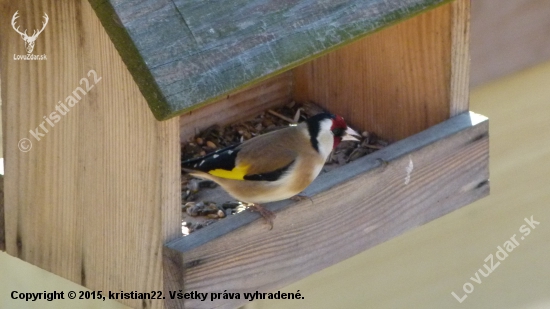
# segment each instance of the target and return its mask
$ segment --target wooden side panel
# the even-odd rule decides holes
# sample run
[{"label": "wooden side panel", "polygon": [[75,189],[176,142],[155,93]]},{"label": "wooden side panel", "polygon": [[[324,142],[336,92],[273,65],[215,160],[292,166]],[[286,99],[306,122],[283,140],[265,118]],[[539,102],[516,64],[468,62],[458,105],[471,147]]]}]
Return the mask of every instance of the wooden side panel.
[{"label": "wooden side panel", "polygon": [[[468,91],[468,84],[463,82],[469,72],[464,62],[467,52],[464,47],[467,42],[467,34],[459,35],[455,33],[467,27],[465,0],[459,0],[417,16],[411,19],[367,37],[336,51],[294,69],[295,75],[295,100],[300,101],[313,100],[331,111],[343,115],[351,124],[368,131],[373,131],[385,138],[399,140],[428,128],[468,109],[467,100],[463,100]],[[451,113],[451,105],[456,106]]]},{"label": "wooden side panel", "polygon": [[[179,254],[179,262],[185,266],[185,290],[207,292],[269,292],[298,280],[385,241],[470,203],[489,193],[488,148],[488,119],[479,115],[465,113],[331,172],[320,175],[304,193],[312,198],[287,207],[288,200],[270,204],[270,210],[279,209],[273,230],[267,230],[263,220],[257,220],[200,245],[201,238],[209,238],[212,232],[219,229],[231,230],[230,226],[238,221],[228,218],[185,237],[177,239],[167,244],[174,254]],[[242,299],[210,302],[188,300],[185,308],[234,308],[247,301]]]},{"label": "wooden side panel", "polygon": [[[94,290],[111,291],[150,291],[163,289],[162,253],[163,243],[181,234],[180,204],[179,124],[177,119],[161,123],[155,120],[140,92],[90,5],[87,1],[57,1],[39,2],[29,1],[0,1],[0,30],[3,116],[5,144],[5,188],[6,244],[8,253]],[[14,54],[25,54],[24,42],[8,23],[17,10],[21,17],[17,20],[22,29],[40,27],[44,12],[49,15],[49,23],[36,41],[34,54],[46,54],[48,60],[38,61],[13,60]],[[120,300],[133,308],[162,308],[162,301]],[[92,88],[84,95],[77,91],[81,98],[72,108],[66,100],[78,86],[85,87],[84,77]],[[26,153],[18,150],[18,142],[23,138],[29,139],[22,146],[31,147]],[[38,141],[29,130],[43,134]],[[69,109],[61,114],[59,101]],[[57,114],[58,120],[51,127],[44,117],[53,122]]]},{"label": "wooden side panel", "polygon": [[253,86],[229,95],[223,99],[207,106],[192,111],[185,114],[180,117],[180,138],[182,142],[195,135],[197,131],[203,130],[215,124],[220,125],[224,125],[255,116],[269,108],[286,104],[292,100],[292,90],[293,76],[291,71],[286,72],[275,76]]}]

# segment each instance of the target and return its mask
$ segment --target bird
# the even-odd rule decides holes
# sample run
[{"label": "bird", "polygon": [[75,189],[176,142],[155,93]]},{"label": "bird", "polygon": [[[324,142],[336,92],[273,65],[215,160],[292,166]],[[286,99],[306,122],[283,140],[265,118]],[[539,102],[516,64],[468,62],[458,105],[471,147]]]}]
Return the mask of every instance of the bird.
[{"label": "bird", "polygon": [[219,185],[230,195],[238,200],[249,204],[250,208],[259,212],[272,228],[275,214],[262,206],[262,204],[287,199],[296,196],[312,183],[319,174],[332,150],[338,146],[342,141],[359,141],[355,136],[360,136],[357,132],[348,127],[343,117],[327,113],[320,113],[309,118],[299,124],[256,136],[241,143],[224,148],[201,157],[188,160],[182,162],[182,170],[196,177],[213,181]]}]

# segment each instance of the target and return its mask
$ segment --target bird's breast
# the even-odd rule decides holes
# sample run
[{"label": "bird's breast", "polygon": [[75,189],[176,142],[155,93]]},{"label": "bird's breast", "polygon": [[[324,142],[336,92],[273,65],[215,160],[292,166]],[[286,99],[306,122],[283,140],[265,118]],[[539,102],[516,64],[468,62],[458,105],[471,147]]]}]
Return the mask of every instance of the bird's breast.
[{"label": "bird's breast", "polygon": [[294,168],[284,177],[280,180],[283,184],[290,191],[295,192],[291,195],[295,195],[299,193],[309,186],[318,175],[322,169],[324,165],[324,160],[320,156],[316,156],[316,157],[304,159],[297,160]]}]

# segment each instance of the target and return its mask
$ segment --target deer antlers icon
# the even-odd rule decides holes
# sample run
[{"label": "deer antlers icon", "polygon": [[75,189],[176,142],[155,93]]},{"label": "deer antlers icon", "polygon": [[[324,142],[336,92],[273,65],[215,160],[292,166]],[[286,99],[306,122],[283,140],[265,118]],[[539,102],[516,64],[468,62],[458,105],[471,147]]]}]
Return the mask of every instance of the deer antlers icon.
[{"label": "deer antlers icon", "polygon": [[47,24],[49,19],[48,15],[45,12],[43,17],[45,20],[42,24],[42,29],[38,30],[34,30],[32,35],[30,36],[27,35],[27,31],[26,29],[23,33],[19,30],[19,26],[18,25],[16,29],[16,19],[20,17],[18,14],[18,11],[16,11],[12,19],[11,24],[14,30],[21,35],[22,38],[25,42],[25,47],[27,51],[27,53],[31,54],[34,48],[35,42],[35,41],[39,34],[43,31]]}]

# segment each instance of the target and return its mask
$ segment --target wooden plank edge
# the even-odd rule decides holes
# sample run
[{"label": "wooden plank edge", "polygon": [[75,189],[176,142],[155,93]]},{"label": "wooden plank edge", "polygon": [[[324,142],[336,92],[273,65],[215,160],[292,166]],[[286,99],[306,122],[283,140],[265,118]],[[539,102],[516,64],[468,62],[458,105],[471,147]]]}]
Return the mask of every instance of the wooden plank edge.
[{"label": "wooden plank edge", "polygon": [[172,113],[167,106],[166,101],[157,83],[126,29],[122,25],[116,12],[112,5],[109,1],[97,0],[89,0],[90,5],[94,10],[102,25],[132,76],[142,94],[145,98],[154,116],[158,120],[163,120],[172,118],[167,116]]},{"label": "wooden plank edge", "polygon": [[183,262],[176,250],[169,249],[165,246],[162,253],[163,255],[162,265],[163,271],[163,293],[165,298],[164,307],[166,309],[185,309],[184,303],[170,297],[170,292],[179,291],[184,289],[184,269]]},{"label": "wooden plank edge", "polygon": [[[467,112],[452,118],[410,137],[392,144],[387,147],[330,172],[319,175],[315,181],[302,193],[306,196],[312,197],[352,178],[380,167],[386,162],[390,163],[398,158],[464,130],[487,120],[484,116],[471,112]],[[171,248],[183,252],[191,250],[261,218],[259,214],[247,211],[237,215],[228,217],[215,224],[207,226],[187,236],[175,239],[165,245]],[[281,211],[289,206],[297,203],[289,199],[277,202],[266,204],[265,207],[275,212]]]},{"label": "wooden plank edge", "polygon": [[451,64],[450,87],[450,117],[460,114],[469,110],[470,56],[470,0],[456,0],[452,3],[451,34]]},{"label": "wooden plank edge", "polygon": [[4,176],[0,174],[0,251],[4,251],[6,250],[5,243],[5,229],[4,208]]},{"label": "wooden plank edge", "polygon": [[[2,147],[3,153],[1,154],[4,159],[3,163],[5,167],[7,137],[6,136],[8,131],[7,128],[7,123],[6,119],[7,115],[7,98],[4,96],[7,96],[6,91],[2,92],[2,89],[6,89],[7,85],[7,75],[5,69],[5,65],[0,60],[0,73],[5,72],[2,74],[0,74],[0,100],[1,116]],[[4,207],[5,203],[4,192],[5,184],[5,176],[1,175],[2,180],[1,185],[1,190],[2,194],[0,203],[0,251],[6,251],[6,246],[5,237],[6,233],[5,216],[5,211]],[[6,50],[6,48],[4,44],[0,43],[0,50]],[[1,38],[0,42],[6,42],[9,40]],[[2,58],[5,52],[0,54]],[[0,37],[2,36],[0,32]],[[4,169],[5,174],[5,168]]]},{"label": "wooden plank edge", "polygon": [[[419,141],[442,135],[433,131],[401,144],[402,148],[412,150],[402,155],[393,154],[394,159],[386,166],[352,177],[342,175],[360,169],[360,164],[350,168],[346,173],[338,172],[347,182],[335,180],[339,184],[313,197],[314,208],[309,201],[301,202],[280,212],[273,230],[267,231],[263,222],[256,222],[194,249],[183,253],[177,241],[167,244],[174,254],[178,255],[184,268],[185,292],[196,291],[207,293],[228,291],[240,293],[273,291],[350,257],[481,198],[489,194],[488,149],[488,119],[470,113],[460,115],[436,128],[444,132],[443,137],[422,146],[417,146]],[[242,298],[238,300],[201,301],[187,300],[185,304],[186,308],[234,308],[248,301]],[[408,184],[405,176],[407,172],[412,179]],[[411,157],[415,162],[413,170]],[[337,177],[331,176],[325,182]]]}]

